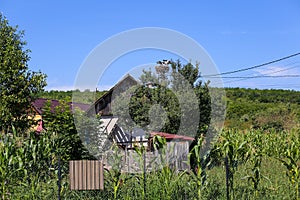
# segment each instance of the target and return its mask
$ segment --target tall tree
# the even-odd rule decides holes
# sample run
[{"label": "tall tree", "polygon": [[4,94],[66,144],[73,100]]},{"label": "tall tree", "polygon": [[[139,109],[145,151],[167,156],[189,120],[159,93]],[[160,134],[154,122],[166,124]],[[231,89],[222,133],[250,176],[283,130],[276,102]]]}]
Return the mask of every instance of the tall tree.
[{"label": "tall tree", "polygon": [[211,107],[208,84],[203,84],[199,79],[199,68],[190,63],[182,64],[179,62],[170,61],[166,62],[159,62],[155,69],[156,73],[144,69],[140,79],[143,85],[132,88],[128,93],[115,99],[113,105],[114,112],[119,118],[118,124],[119,123],[130,131],[127,126],[130,120],[132,126],[139,126],[150,131],[161,131],[176,134],[188,135],[193,137],[198,135],[209,125],[210,121]]},{"label": "tall tree", "polygon": [[27,114],[33,100],[38,92],[42,91],[46,84],[46,75],[40,72],[29,71],[28,62],[30,58],[29,54],[31,50],[25,49],[26,41],[23,40],[24,32],[22,31],[18,31],[18,26],[14,27],[10,26],[7,19],[0,13],[0,96],[1,94],[0,103],[0,131],[5,132],[9,131],[9,130],[12,125],[20,129],[24,129],[29,127],[28,118]]},{"label": "tall tree", "polygon": [[[191,131],[194,129],[189,129],[188,127],[198,127],[196,138],[198,138],[199,134],[205,133],[210,123],[211,117],[211,97],[209,91],[209,82],[203,82],[200,78],[199,61],[194,65],[190,62],[183,64],[178,60],[176,61],[171,61],[172,73],[171,71],[172,77],[172,88],[177,91],[181,94],[178,98],[182,98],[184,103],[182,106],[185,111],[186,118],[191,120],[188,120],[187,126],[189,126],[184,129],[187,133],[184,134],[190,135],[189,131]],[[195,115],[194,106],[192,106],[195,102],[193,98],[195,97],[191,96],[191,92],[185,92],[192,89],[196,97],[198,102],[197,101],[198,105],[199,119],[197,123],[194,119]],[[190,136],[195,136],[194,134]]]}]

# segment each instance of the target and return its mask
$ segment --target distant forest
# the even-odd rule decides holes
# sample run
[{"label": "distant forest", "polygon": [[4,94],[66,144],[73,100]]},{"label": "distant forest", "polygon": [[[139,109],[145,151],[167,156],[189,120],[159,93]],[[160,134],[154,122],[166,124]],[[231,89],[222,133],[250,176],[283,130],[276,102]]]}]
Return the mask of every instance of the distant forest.
[{"label": "distant forest", "polygon": [[252,128],[285,130],[289,130],[294,128],[299,127],[300,121],[300,91],[282,90],[276,90],[272,89],[268,90],[251,89],[239,88],[226,88],[227,104],[227,113],[226,117],[225,126],[230,128],[247,129]]},{"label": "distant forest", "polygon": [[97,92],[86,89],[87,90],[82,91],[78,90],[70,91],[57,91],[59,90],[44,91],[38,94],[38,98],[43,98],[55,100],[63,100],[68,102],[72,101],[72,97],[76,96],[76,100],[74,100],[78,103],[83,103],[90,104],[94,102],[103,95],[107,91],[97,91]]},{"label": "distant forest", "polygon": [[[289,130],[300,126],[300,91],[270,89],[268,90],[237,88],[225,88],[226,92],[227,111],[226,114],[225,127],[243,130],[250,129],[266,129]],[[61,100],[72,101],[72,95],[76,93],[76,101],[79,103],[86,103],[90,104],[103,95],[107,91],[99,91],[95,92],[88,90],[82,91],[76,90],[74,91],[45,91],[39,94],[38,97],[43,98]]]}]

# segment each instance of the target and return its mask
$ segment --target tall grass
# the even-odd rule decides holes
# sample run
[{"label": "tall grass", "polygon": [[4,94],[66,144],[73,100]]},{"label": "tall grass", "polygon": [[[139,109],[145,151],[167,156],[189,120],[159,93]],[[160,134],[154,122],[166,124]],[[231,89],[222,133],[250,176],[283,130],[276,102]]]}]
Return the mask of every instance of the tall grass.
[{"label": "tall grass", "polygon": [[[231,130],[223,131],[213,148],[208,156],[209,163],[203,164],[203,159],[199,157],[202,143],[201,139],[191,152],[195,157],[197,170],[181,171],[172,168],[166,163],[155,171],[147,172],[145,180],[142,174],[120,173],[115,167],[115,171],[104,171],[104,191],[71,191],[69,187],[67,170],[63,171],[63,176],[61,193],[62,199],[224,199],[228,198],[226,191],[230,187],[229,199],[299,199],[300,140],[300,129],[286,132],[251,130],[242,132]],[[0,182],[2,199],[56,199],[57,189],[57,156],[55,150],[55,135],[46,134],[38,139],[34,137],[24,138],[17,137],[13,135],[0,135]],[[224,160],[227,156],[232,183],[226,186],[226,169]]]}]

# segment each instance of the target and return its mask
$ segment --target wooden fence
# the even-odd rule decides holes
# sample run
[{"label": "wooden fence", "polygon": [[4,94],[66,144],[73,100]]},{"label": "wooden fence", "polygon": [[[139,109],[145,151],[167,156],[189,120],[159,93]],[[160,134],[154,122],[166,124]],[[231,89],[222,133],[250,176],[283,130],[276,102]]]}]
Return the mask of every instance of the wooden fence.
[{"label": "wooden fence", "polygon": [[97,160],[75,160],[69,162],[70,185],[70,190],[103,190],[104,188],[103,168],[103,164],[101,161]]},{"label": "wooden fence", "polygon": [[[139,154],[133,149],[125,149],[124,151],[120,149],[116,150],[111,150],[107,151],[103,157],[103,161],[107,169],[110,170],[112,166],[118,166],[121,172],[126,172],[141,173],[145,171],[145,167],[147,172],[158,170],[167,165],[172,168],[178,170],[182,171],[186,170],[190,170],[190,166],[188,162],[189,146],[190,145],[189,141],[171,141],[163,148],[167,148],[164,151],[160,150],[151,151],[147,151],[144,156]],[[142,146],[143,144],[139,145]]]}]

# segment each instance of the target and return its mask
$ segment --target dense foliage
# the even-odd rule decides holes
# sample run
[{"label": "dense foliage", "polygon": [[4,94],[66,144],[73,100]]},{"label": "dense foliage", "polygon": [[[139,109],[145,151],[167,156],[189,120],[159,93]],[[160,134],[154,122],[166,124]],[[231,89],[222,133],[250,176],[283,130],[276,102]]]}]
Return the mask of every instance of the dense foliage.
[{"label": "dense foliage", "polygon": [[232,128],[244,129],[255,128],[285,130],[289,130],[295,127],[299,127],[300,123],[300,102],[299,95],[300,97],[300,92],[296,91],[282,90],[261,90],[255,89],[233,88],[226,88],[227,102],[227,113],[225,126]]},{"label": "dense foliage", "polygon": [[287,90],[271,89],[266,89],[262,90],[258,89],[253,89],[247,88],[249,89],[243,88],[228,88],[226,89],[227,97],[232,100],[244,99],[251,102],[270,103],[286,103],[290,104],[291,103],[300,104],[300,92],[298,91]]},{"label": "dense foliage", "polygon": [[[78,103],[82,103],[91,104],[93,103],[105,93],[107,92],[105,91],[91,91],[87,89],[87,90],[82,91],[78,90],[60,91],[56,90],[44,91],[39,93],[38,96],[40,98],[52,99],[57,100],[64,100],[69,102],[73,101]],[[77,99],[72,100],[72,96],[75,97],[77,97]]]},{"label": "dense foliage", "polygon": [[[60,154],[62,160],[66,162],[70,160],[76,160],[86,158],[91,158],[88,153],[86,149],[83,145],[80,137],[77,133],[77,128],[74,123],[73,112],[68,104],[64,101],[60,101],[60,104],[53,110],[51,110],[51,106],[49,101],[43,110],[43,125],[45,134],[54,133],[59,138],[56,142],[56,147],[55,151]],[[43,133],[42,135],[38,135],[38,137],[43,137]],[[79,112],[81,111],[76,111]]]},{"label": "dense foliage", "polygon": [[[299,95],[300,97],[300,92],[287,90],[277,90],[273,89],[267,90],[236,88],[225,88],[227,105],[226,114],[225,127],[241,129],[242,130],[252,128],[259,128],[268,129],[275,128],[279,130],[287,130],[299,126],[300,120],[300,110],[299,106],[300,102]],[[209,111],[210,111],[210,100],[207,90],[210,88],[202,83],[201,87],[196,86],[194,90],[201,100],[200,108],[199,108],[202,121],[201,127],[208,123],[210,119]],[[151,91],[149,88],[144,87],[139,89],[140,93],[137,97],[150,91],[153,93],[152,97],[153,100],[148,99],[149,103],[159,102],[158,100],[158,94],[166,95],[167,99],[175,97],[169,89],[164,89],[166,87],[161,87]],[[71,99],[73,91],[44,91],[38,96],[53,99],[53,97],[61,100],[64,99]],[[148,80],[155,82],[156,80],[151,72],[145,71],[141,81],[146,82]],[[142,119],[149,124],[149,120],[146,115],[145,117],[142,115],[138,117],[137,121]],[[147,104],[139,111],[145,114],[150,105]],[[105,91],[96,93],[100,96],[105,93]],[[88,103],[85,98],[81,101],[84,103]],[[178,105],[175,98],[174,106]],[[163,88],[166,92],[165,94],[161,92]],[[175,126],[173,130],[177,130]],[[171,133],[173,131],[168,129]]]},{"label": "dense foliage", "polygon": [[[265,90],[234,88],[227,89],[227,111],[226,126],[218,137],[213,143],[213,147],[203,158],[201,150],[206,141],[205,134],[201,134],[200,130],[205,129],[210,120],[211,101],[208,92],[208,85],[198,81],[199,69],[191,64],[182,65],[179,61],[171,63],[172,81],[166,79],[166,66],[157,66],[157,76],[154,76],[147,70],[140,79],[144,83],[152,82],[160,84],[153,88],[142,86],[135,90],[130,105],[130,113],[135,122],[142,126],[149,125],[149,112],[156,116],[160,113],[165,113],[166,123],[164,127],[157,127],[157,129],[172,133],[177,133],[180,113],[178,106],[180,99],[174,97],[174,88],[184,88],[180,78],[175,77],[180,74],[187,81],[199,100],[200,120],[196,122],[199,126],[199,134],[194,145],[190,151],[189,158],[194,160],[191,170],[177,171],[164,162],[160,170],[139,174],[121,173],[116,167],[112,166],[112,170],[105,170],[105,187],[103,191],[70,191],[69,186],[68,161],[79,159],[95,159],[90,153],[94,154],[98,147],[97,132],[101,124],[97,118],[91,119],[87,118],[85,113],[79,113],[75,119],[67,102],[71,99],[72,91],[65,92],[57,91],[42,92],[45,82],[45,75],[39,72],[32,72],[28,70],[29,50],[24,50],[23,32],[17,32],[17,28],[10,27],[6,19],[0,14],[0,94],[0,193],[1,199],[54,199],[58,198],[69,199],[296,199],[300,199],[300,107],[299,92],[280,90]],[[27,116],[30,104],[37,94],[41,97],[64,100],[53,110],[48,103],[43,112],[44,131],[37,133],[30,130]],[[76,102],[91,103],[103,93],[97,92],[94,99],[77,99]],[[191,104],[189,94],[182,93],[181,97],[185,98],[187,107]],[[166,142],[161,139],[162,144],[155,144],[164,152],[163,146]],[[143,149],[135,148],[143,160]],[[154,105],[160,105],[153,110],[149,110]],[[91,91],[84,91],[89,97]],[[78,130],[85,134],[79,136]]]},{"label": "dense foliage", "polygon": [[[105,171],[105,189],[101,191],[69,191],[69,180],[66,160],[62,160],[61,183],[60,195],[64,199],[226,199],[227,191],[231,199],[299,199],[300,173],[300,153],[299,148],[300,142],[299,129],[287,132],[277,132],[273,131],[267,132],[259,130],[251,130],[244,132],[229,130],[223,131],[213,148],[207,162],[195,173],[191,171],[177,172],[166,164],[161,170],[147,173],[145,180],[142,174],[115,173],[114,171]],[[60,135],[48,132],[38,139],[34,137],[24,139],[13,135],[1,135],[0,146],[0,173],[1,195],[2,199],[56,199],[58,192],[58,161],[63,151],[58,152]],[[192,151],[197,152],[201,151],[202,139]],[[227,178],[231,184],[226,185]]]},{"label": "dense foliage", "polygon": [[14,125],[17,129],[24,130],[30,126],[27,115],[32,102],[38,93],[42,91],[46,84],[45,80],[46,76],[40,72],[34,72],[29,70],[28,63],[30,59],[29,54],[29,50],[25,49],[26,42],[22,40],[24,32],[17,30],[17,27],[11,27],[4,16],[0,13],[0,90],[0,131],[4,132],[11,131],[11,126]]},{"label": "dense foliage", "polygon": [[52,193],[67,189],[66,180],[68,176],[68,165],[70,160],[91,159],[95,159],[87,150],[83,145],[81,139],[78,134],[74,123],[73,114],[68,104],[62,101],[58,107],[51,111],[50,103],[45,106],[43,114],[43,124],[44,130],[41,132],[31,132],[28,136],[24,137],[25,134],[18,134],[14,128],[12,134],[0,134],[0,173],[1,195],[2,199],[18,199],[22,197],[26,199],[37,199],[54,198]]},{"label": "dense foliage", "polygon": [[[210,122],[210,115],[211,105],[208,85],[199,80],[199,71],[198,66],[194,66],[190,63],[182,64],[179,62],[170,61],[170,65],[156,65],[156,72],[152,72],[151,70],[144,70],[140,78],[142,84],[138,86],[134,86],[123,94],[116,96],[112,105],[114,112],[119,118],[118,124],[121,124],[122,128],[132,129],[132,127],[137,126],[141,127],[146,130],[153,131],[159,131],[176,134],[188,135],[194,137],[208,126]],[[131,124],[128,123],[130,117],[132,120]],[[129,108],[128,112],[125,112],[128,106]]]}]

